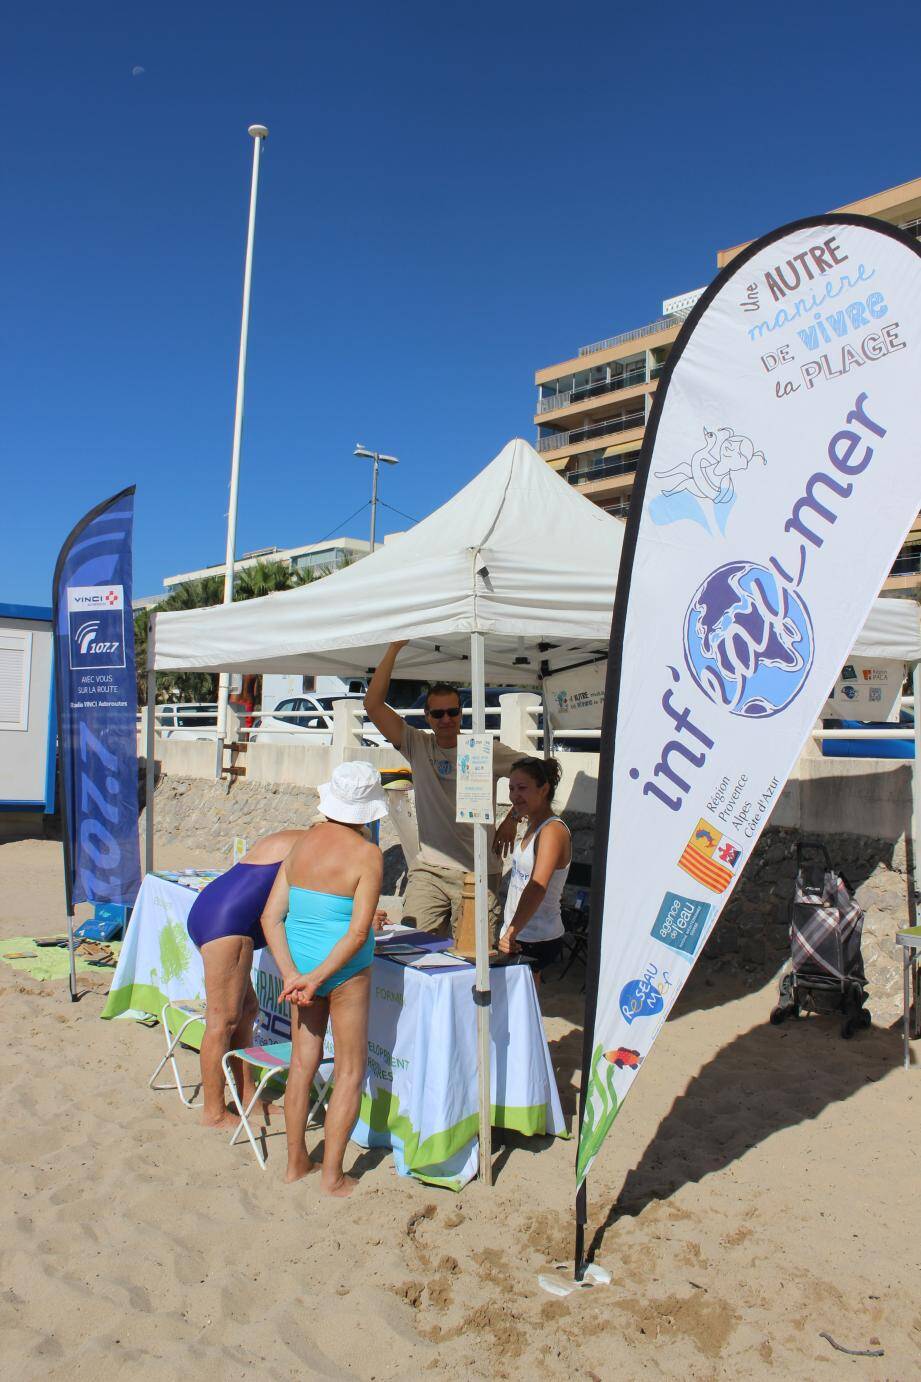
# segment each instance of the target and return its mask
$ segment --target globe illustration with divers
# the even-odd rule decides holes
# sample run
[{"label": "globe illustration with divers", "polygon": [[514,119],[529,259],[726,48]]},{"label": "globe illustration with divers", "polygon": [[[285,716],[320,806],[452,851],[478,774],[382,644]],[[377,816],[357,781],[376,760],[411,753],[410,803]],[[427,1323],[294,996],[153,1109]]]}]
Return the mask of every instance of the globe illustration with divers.
[{"label": "globe illustration with divers", "polygon": [[751,562],[735,561],[713,571],[699,587],[688,607],[684,628],[685,660],[695,682],[710,700],[737,715],[749,718],[766,718],[786,710],[802,688],[812,667],[814,648],[812,621],[804,601],[769,569]]}]

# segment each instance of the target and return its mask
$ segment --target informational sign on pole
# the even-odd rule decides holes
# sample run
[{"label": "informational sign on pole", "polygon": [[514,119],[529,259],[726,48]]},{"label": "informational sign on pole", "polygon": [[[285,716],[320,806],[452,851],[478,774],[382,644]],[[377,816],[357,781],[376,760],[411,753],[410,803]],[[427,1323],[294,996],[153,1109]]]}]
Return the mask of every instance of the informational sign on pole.
[{"label": "informational sign on pole", "polygon": [[684,325],[659,383],[639,465],[617,586],[602,741],[577,1171],[577,1223],[584,1224],[584,1179],[741,874],[921,505],[921,247],[906,234],[873,219],[840,215],[816,218],[779,229],[741,252],[707,290]]},{"label": "informational sign on pole", "polygon": [[463,734],[458,739],[457,758],[456,821],[468,824],[493,824],[493,738],[488,734]]}]

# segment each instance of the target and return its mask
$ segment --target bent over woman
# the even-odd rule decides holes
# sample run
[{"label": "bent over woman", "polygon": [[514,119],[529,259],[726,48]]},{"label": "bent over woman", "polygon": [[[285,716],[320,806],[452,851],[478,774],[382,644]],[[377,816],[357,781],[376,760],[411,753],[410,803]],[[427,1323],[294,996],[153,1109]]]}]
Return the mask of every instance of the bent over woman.
[{"label": "bent over woman", "polygon": [[[250,978],[254,952],[267,944],[259,920],[283,859],[305,832],[300,830],[284,830],[261,838],[231,869],[215,878],[198,895],[186,919],[189,936],[202,953],[206,1003],[206,1026],[200,1053],[204,1107],[201,1120],[203,1125],[230,1129],[236,1127],[239,1119],[230,1113],[225,1103],[222,1061],[228,1051],[251,1045],[259,1004]],[[252,1067],[235,1062],[234,1076],[246,1107],[255,1090]]]},{"label": "bent over woman", "polygon": [[346,762],[335,769],[330,782],[319,787],[319,808],[327,819],[307,832],[280,869],[262,918],[267,942],[283,979],[282,995],[292,1004],[292,1056],[284,1103],[288,1152],[286,1182],[297,1181],[316,1168],[306,1150],[305,1135],[310,1089],[322,1055],[327,1024],[331,1019],[334,1045],[333,1091],[326,1116],[321,1186],[334,1197],[351,1194],[356,1182],[342,1172],[345,1147],[357,1117],[367,1062],[367,1026],[370,995],[370,968],[374,953],[372,928],[382,883],[383,861],[380,849],[363,837],[363,826],[388,814],[378,772],[367,762]]}]

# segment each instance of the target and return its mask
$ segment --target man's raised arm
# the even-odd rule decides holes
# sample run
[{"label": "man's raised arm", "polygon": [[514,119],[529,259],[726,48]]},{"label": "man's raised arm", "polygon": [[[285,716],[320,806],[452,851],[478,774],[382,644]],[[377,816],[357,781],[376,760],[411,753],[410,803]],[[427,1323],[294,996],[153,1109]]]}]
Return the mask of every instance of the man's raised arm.
[{"label": "man's raised arm", "polygon": [[406,641],[391,643],[376,669],[373,675],[364,698],[364,707],[367,714],[377,728],[397,750],[401,750],[404,725],[403,718],[385,702],[396,658],[401,649],[406,646]]}]

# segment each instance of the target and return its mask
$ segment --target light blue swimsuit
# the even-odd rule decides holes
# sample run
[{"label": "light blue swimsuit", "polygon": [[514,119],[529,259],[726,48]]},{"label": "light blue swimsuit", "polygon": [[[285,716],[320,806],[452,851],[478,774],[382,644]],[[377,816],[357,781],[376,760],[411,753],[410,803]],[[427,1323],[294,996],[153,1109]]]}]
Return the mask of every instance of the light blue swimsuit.
[{"label": "light blue swimsuit", "polygon": [[[289,909],[285,922],[286,938],[293,962],[301,973],[310,973],[326,960],[335,945],[345,936],[352,919],[353,899],[337,895],[291,886],[289,892]],[[324,997],[352,976],[369,967],[373,960],[375,944],[373,931],[369,931],[368,937],[359,950],[346,964],[316,990],[318,996]]]}]

